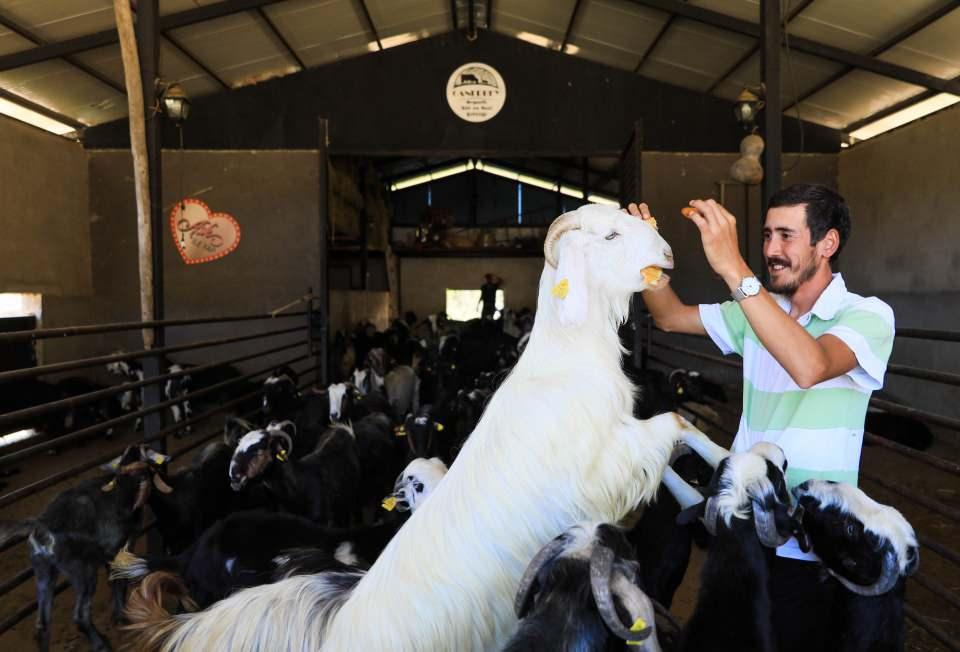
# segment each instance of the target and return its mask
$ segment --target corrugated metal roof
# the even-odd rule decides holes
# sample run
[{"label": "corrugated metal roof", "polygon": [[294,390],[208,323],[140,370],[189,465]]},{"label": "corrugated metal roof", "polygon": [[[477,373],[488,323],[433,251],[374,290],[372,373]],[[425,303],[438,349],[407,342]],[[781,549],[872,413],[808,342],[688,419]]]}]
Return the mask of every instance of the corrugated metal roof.
[{"label": "corrugated metal roof", "polygon": [[[338,0],[289,0],[238,3],[234,0],[159,0],[160,16],[180,23],[200,10],[217,16],[166,30],[161,41],[161,74],[168,81],[179,81],[193,97],[242,86],[314,66],[399,45],[467,26],[471,5],[475,8],[474,24],[559,51],[566,39],[566,53],[669,83],[733,100],[744,85],[757,85],[760,76],[757,31],[759,0],[495,0]],[[945,80],[960,76],[960,9],[944,0],[794,0],[785,3],[789,36],[868,56]],[[106,40],[93,49],[70,51],[69,56],[0,71],[0,88],[83,124],[94,125],[121,117],[126,111],[124,96],[109,84],[123,86],[119,47]],[[790,49],[783,53],[782,99],[789,114],[798,99],[803,119],[842,129],[925,91],[922,87]],[[0,58],[114,29],[112,0],[0,0]],[[715,24],[690,14],[705,9]],[[728,30],[720,18],[737,24]]]}]

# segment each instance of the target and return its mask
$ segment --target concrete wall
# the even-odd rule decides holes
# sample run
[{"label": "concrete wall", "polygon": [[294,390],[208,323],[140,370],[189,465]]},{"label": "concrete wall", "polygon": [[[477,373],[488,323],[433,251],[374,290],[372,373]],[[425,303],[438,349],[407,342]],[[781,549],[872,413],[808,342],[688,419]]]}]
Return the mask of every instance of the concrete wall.
[{"label": "concrete wall", "polygon": [[[163,198],[165,290],[166,316],[171,319],[262,313],[275,309],[303,295],[309,286],[317,286],[319,265],[318,230],[317,156],[315,152],[191,151],[182,154],[168,150],[164,155],[164,194]],[[93,296],[52,304],[45,313],[46,325],[138,320],[139,312],[136,218],[131,158],[128,151],[98,151],[89,153],[90,211],[92,216]],[[185,265],[174,246],[169,228],[169,213],[179,195],[182,173],[183,195],[199,197],[215,211],[231,213],[241,225],[242,238],[238,248],[224,258],[204,264]],[[107,353],[122,348],[140,348],[139,331],[48,342],[47,361]],[[245,334],[305,323],[302,317],[269,323],[237,323],[173,328],[168,331],[168,344]],[[243,343],[176,354],[177,361],[202,362],[269,348],[263,343]],[[267,363],[257,360],[243,365],[249,372]],[[284,336],[288,342],[306,335]]]},{"label": "concrete wall", "polygon": [[0,255],[0,292],[36,292],[48,296],[88,295],[91,290],[90,214],[88,210],[88,184],[86,153],[80,145],[8,118],[0,116]]},{"label": "concrete wall", "polygon": [[[960,245],[960,156],[960,107],[950,108],[921,121],[854,146],[839,156],[840,190],[849,203],[854,217],[851,239],[843,254],[845,278],[859,294],[876,294],[893,306],[898,328],[924,328],[960,331]],[[960,417],[958,388],[888,375],[886,390],[919,408]],[[898,338],[891,358],[899,363],[953,372],[960,368],[960,343],[935,342]]]},{"label": "concrete wall", "polygon": [[445,309],[445,289],[466,289],[479,290],[484,281],[483,276],[487,271],[502,277],[506,307],[517,310],[527,307],[535,310],[539,280],[543,267],[543,258],[426,258],[404,257],[400,259],[401,310],[405,312],[413,310],[421,319],[428,314]]}]

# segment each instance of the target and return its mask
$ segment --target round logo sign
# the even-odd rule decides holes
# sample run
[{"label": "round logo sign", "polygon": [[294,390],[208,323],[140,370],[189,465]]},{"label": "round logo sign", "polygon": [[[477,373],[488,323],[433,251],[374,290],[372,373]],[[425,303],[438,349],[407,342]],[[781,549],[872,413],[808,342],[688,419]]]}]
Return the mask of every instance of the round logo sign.
[{"label": "round logo sign", "polygon": [[462,119],[469,122],[483,122],[491,119],[499,113],[505,103],[506,89],[502,76],[492,67],[483,63],[473,62],[462,65],[453,72],[448,81],[446,91],[448,103],[455,114]]}]

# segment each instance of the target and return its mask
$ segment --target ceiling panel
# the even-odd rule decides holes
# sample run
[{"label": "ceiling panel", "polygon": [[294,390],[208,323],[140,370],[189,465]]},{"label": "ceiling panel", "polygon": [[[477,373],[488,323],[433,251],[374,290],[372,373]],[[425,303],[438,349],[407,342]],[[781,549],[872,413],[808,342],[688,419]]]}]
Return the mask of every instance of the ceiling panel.
[{"label": "ceiling panel", "polygon": [[923,91],[921,87],[897,81],[871,73],[857,70],[850,73],[814,95],[804,103],[803,109],[822,112],[834,116],[829,126],[838,129],[898,103]]},{"label": "ceiling panel", "polygon": [[0,26],[0,56],[28,49],[35,46],[32,42]]},{"label": "ceiling panel", "polygon": [[[495,8],[494,30],[512,36],[547,47],[558,48],[562,43],[577,0],[557,0],[552,2],[548,0],[497,0]],[[575,26],[580,22],[578,17]]]},{"label": "ceiling panel", "polygon": [[208,5],[220,4],[223,0],[159,0],[159,12],[161,16],[185,11]]},{"label": "ceiling panel", "polygon": [[365,0],[374,25],[385,47],[390,47],[428,36],[451,31],[453,27],[450,2],[443,0]]},{"label": "ceiling panel", "polygon": [[[792,50],[788,58],[787,53],[783,49],[781,59],[781,100],[785,109],[793,104],[796,98],[802,97],[811,90],[845,68],[841,65]],[[760,54],[757,53],[719,84],[714,91],[716,95],[731,100],[735,99],[745,85],[756,85],[760,83]]]},{"label": "ceiling panel", "polygon": [[269,7],[265,10],[267,14],[307,66],[315,66],[377,50],[372,33],[368,29],[354,2],[350,0],[298,0]]},{"label": "ceiling panel", "polygon": [[879,56],[877,58],[943,78],[952,78],[960,75],[960,39],[956,38],[960,30],[960,8],[950,13]]},{"label": "ceiling panel", "polygon": [[273,76],[294,72],[298,69],[260,18],[252,13],[240,13],[169,31],[183,48],[232,87],[243,86]]},{"label": "ceiling panel", "polygon": [[604,64],[633,71],[647,47],[653,42],[668,18],[668,14],[629,3],[622,0],[587,0],[581,7],[581,13],[570,41],[576,47],[567,51]]},{"label": "ceiling panel", "polygon": [[942,0],[833,0],[816,0],[790,23],[790,34],[858,53],[867,53],[915,22],[927,13],[942,4]]},{"label": "ceiling panel", "polygon": [[79,53],[73,56],[76,60],[101,73],[110,79],[121,85],[125,84],[122,59],[119,43]]},{"label": "ceiling panel", "polygon": [[116,27],[112,0],[8,0],[2,3],[3,12],[23,26],[47,41],[63,40],[102,31]]},{"label": "ceiling panel", "polygon": [[[757,24],[759,21],[759,2],[756,0],[691,0],[687,3]],[[787,4],[794,6],[800,0],[787,0]]]},{"label": "ceiling panel", "polygon": [[126,114],[126,97],[64,61],[53,60],[11,70],[0,72],[0,87],[24,98],[88,125],[113,120]]},{"label": "ceiling panel", "polygon": [[162,78],[167,81],[180,83],[189,98],[193,98],[218,92],[222,90],[221,85],[208,76],[189,59],[168,41],[164,39],[161,43],[160,52],[160,73]]},{"label": "ceiling panel", "polygon": [[746,54],[756,44],[754,39],[690,20],[678,19],[673,22],[639,71],[641,75],[699,90],[707,90],[717,78]]}]

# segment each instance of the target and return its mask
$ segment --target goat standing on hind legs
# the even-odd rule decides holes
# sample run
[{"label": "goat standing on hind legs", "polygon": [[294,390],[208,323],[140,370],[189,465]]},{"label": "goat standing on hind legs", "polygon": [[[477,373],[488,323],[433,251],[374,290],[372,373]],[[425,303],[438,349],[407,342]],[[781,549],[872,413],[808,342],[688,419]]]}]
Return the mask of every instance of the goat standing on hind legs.
[{"label": "goat standing on hind legs", "polygon": [[397,652],[501,649],[518,626],[512,601],[527,564],[546,543],[579,521],[615,522],[655,494],[674,447],[681,439],[716,463],[721,450],[679,416],[669,412],[641,422],[633,417],[633,387],[621,369],[622,352],[616,328],[626,319],[632,294],[648,287],[658,275],[645,268],[672,267],[672,250],[651,225],[608,206],[588,205],[555,220],[545,240],[546,263],[540,281],[537,314],[529,343],[511,373],[493,396],[479,423],[437,491],[408,521],[365,575],[328,573],[290,578],[277,583],[240,591],[203,612],[172,617],[142,593],[133,595],[136,650],[389,650]]}]

